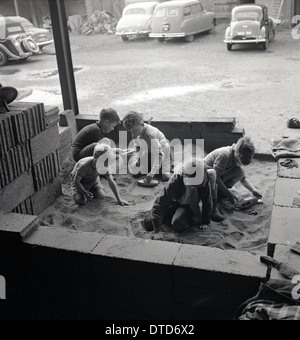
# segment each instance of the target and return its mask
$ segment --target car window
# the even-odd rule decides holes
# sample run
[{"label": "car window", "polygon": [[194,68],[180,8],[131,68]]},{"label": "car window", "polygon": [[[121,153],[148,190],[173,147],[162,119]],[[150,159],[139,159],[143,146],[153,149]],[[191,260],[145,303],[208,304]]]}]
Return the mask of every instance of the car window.
[{"label": "car window", "polygon": [[234,19],[234,21],[252,20],[253,20],[257,21],[262,19],[263,16],[262,13],[254,11],[241,11],[236,13],[233,19]]},{"label": "car window", "polygon": [[179,13],[178,9],[176,8],[167,8],[166,11],[166,17],[177,17]]},{"label": "car window", "polygon": [[7,35],[9,35],[19,33],[24,33],[24,32],[21,26],[19,25],[15,25],[13,26],[8,26],[6,27],[7,31]]},{"label": "car window", "polygon": [[199,13],[199,9],[198,4],[194,4],[193,6],[192,4],[192,14],[195,15]]},{"label": "car window", "polygon": [[192,10],[191,6],[186,6],[184,9],[184,16],[188,16],[191,15],[192,11]]},{"label": "car window", "polygon": [[141,8],[130,8],[132,9],[128,9],[125,13],[126,17],[128,15],[145,15],[147,13],[145,9]]}]

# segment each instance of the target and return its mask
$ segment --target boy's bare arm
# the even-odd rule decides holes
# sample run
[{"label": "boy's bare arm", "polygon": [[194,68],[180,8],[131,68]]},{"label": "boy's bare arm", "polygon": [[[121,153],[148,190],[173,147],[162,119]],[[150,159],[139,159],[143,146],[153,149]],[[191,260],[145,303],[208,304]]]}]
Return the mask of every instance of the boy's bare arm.
[{"label": "boy's bare arm", "polygon": [[81,183],[82,177],[78,175],[77,174],[74,180],[75,188],[76,186],[77,191],[83,195],[88,198],[93,198],[93,194],[89,192],[85,189]]},{"label": "boy's bare arm", "polygon": [[118,204],[123,206],[126,205],[130,205],[130,203],[124,200],[120,197],[119,191],[117,185],[114,180],[111,174],[107,178],[108,183],[110,187],[118,202]]},{"label": "boy's bare arm", "polygon": [[254,187],[254,186],[245,178],[241,180],[241,184],[247,189],[256,197],[260,199],[262,198],[262,196]]}]

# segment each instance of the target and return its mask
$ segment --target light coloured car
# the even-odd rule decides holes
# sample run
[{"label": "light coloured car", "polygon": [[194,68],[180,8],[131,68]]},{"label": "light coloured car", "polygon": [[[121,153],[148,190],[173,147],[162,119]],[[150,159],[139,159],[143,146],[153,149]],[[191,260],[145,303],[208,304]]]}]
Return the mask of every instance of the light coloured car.
[{"label": "light coloured car", "polygon": [[35,27],[30,21],[25,18],[17,16],[13,17],[7,17],[6,16],[7,20],[11,20],[15,22],[15,23],[19,23],[25,32],[29,34],[40,48],[41,49],[45,48],[44,47],[53,43],[53,40],[52,35],[48,29]]},{"label": "light coloured car", "polygon": [[154,11],[156,7],[159,3],[157,2],[142,2],[140,3],[136,3],[129,5],[124,8],[122,17],[119,22],[116,29],[116,34],[121,36],[123,41],[128,41],[130,37],[148,36],[151,31],[151,27],[153,16]]},{"label": "light coloured car", "polygon": [[214,12],[206,11],[201,3],[197,0],[182,0],[178,1],[170,1],[164,2],[158,5],[155,10],[152,25],[152,32],[150,35],[151,38],[157,38],[161,41],[163,41],[167,38],[184,38],[188,42],[192,42],[196,34],[208,31],[212,33],[215,32],[216,22],[216,16]]},{"label": "light coloured car", "polygon": [[272,19],[268,15],[268,11],[267,7],[263,5],[251,4],[236,6],[232,11],[232,16],[230,25],[227,29],[225,35],[225,39],[224,41],[227,45],[228,50],[231,51],[233,46],[237,44],[254,44],[261,45],[264,50],[266,50],[269,43],[275,39],[275,27]]}]

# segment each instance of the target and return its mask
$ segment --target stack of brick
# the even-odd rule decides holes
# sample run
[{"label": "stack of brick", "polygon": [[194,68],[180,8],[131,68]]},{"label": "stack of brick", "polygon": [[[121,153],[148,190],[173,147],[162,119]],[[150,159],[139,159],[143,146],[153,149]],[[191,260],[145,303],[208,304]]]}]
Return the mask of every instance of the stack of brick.
[{"label": "stack of brick", "polygon": [[59,111],[57,107],[46,107],[40,103],[28,103],[20,102],[10,105],[10,112],[0,115],[0,211],[5,212],[12,212],[24,214],[38,215],[51,204],[61,195],[61,182],[59,174],[60,169],[59,158],[59,133],[58,129]]}]

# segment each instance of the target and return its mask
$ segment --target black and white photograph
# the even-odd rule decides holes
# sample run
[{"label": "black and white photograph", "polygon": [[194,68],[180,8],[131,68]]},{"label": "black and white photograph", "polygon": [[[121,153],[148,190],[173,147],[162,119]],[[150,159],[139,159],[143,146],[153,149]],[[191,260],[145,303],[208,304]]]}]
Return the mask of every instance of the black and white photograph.
[{"label": "black and white photograph", "polygon": [[300,320],[300,0],[0,0],[0,320],[100,320],[100,335],[148,336],[165,335],[201,335],[200,320]]}]

